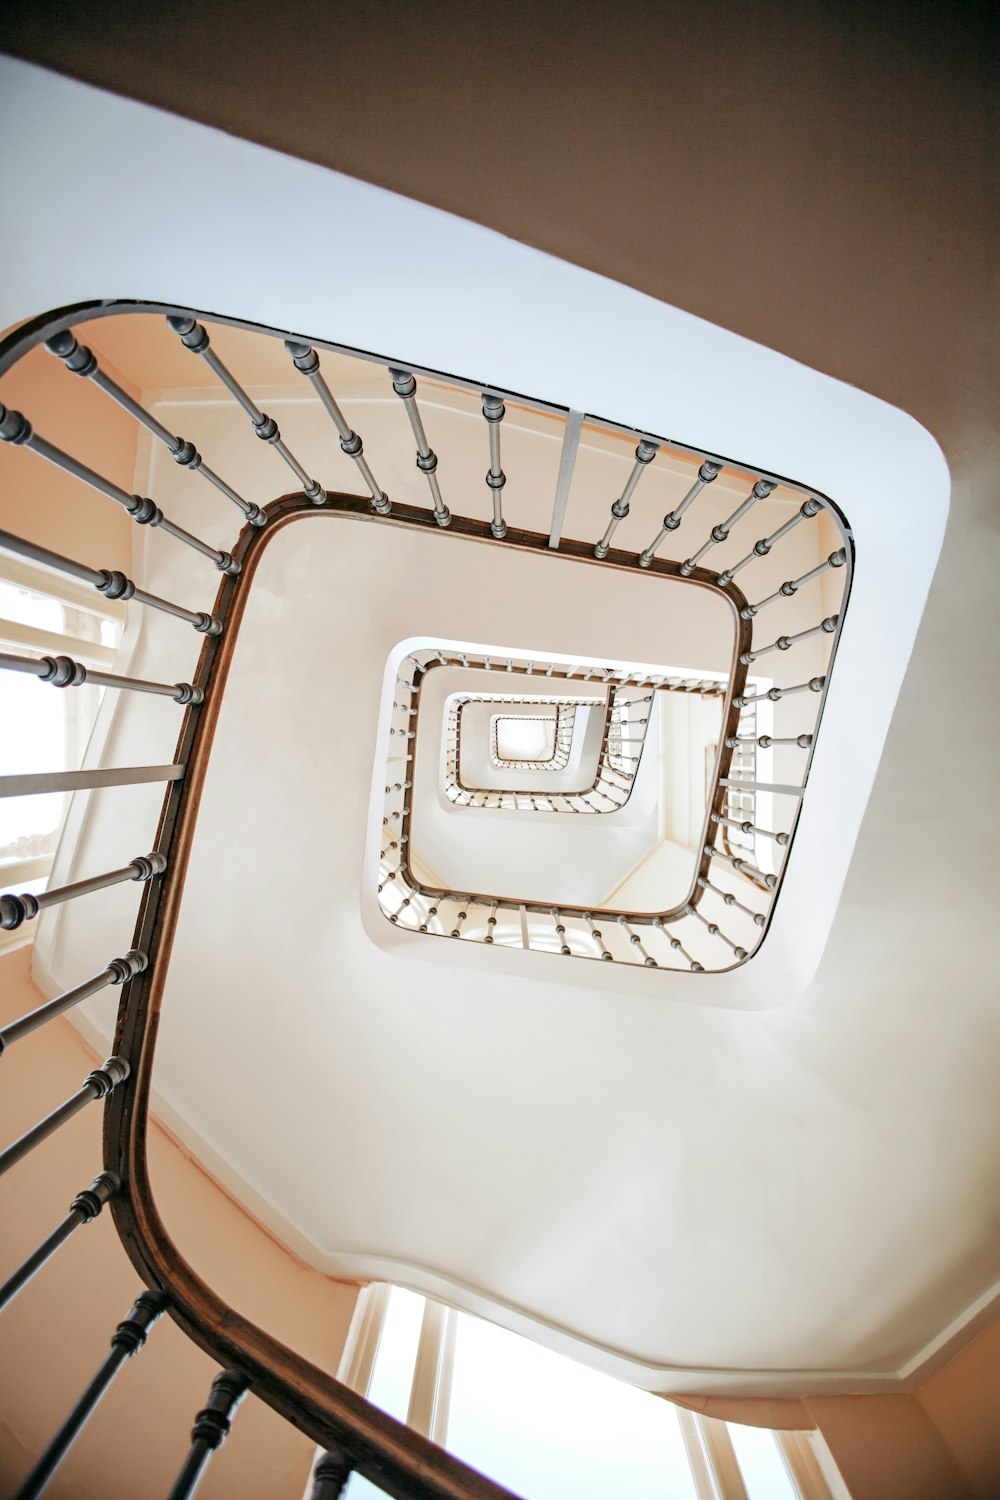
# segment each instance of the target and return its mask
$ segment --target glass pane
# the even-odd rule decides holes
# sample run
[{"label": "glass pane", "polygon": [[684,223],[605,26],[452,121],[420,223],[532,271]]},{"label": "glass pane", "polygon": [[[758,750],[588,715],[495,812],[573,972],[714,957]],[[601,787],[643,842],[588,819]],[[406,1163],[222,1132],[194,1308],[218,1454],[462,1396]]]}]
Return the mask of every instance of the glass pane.
[{"label": "glass pane", "polygon": [[103,646],[116,650],[121,640],[121,625],[116,621],[102,619],[100,623],[100,641]]},{"label": "glass pane", "polygon": [[63,605],[56,600],[39,593],[0,579],[0,618],[41,629],[63,633],[65,616]]},{"label": "glass pane", "polygon": [[797,1492],[790,1478],[775,1436],[771,1430],[728,1423],[728,1427],[746,1489],[750,1500],[797,1500]]},{"label": "glass pane", "polygon": [[501,760],[547,761],[553,757],[555,745],[556,719],[554,714],[548,717],[499,717],[495,718],[496,749],[497,757]]},{"label": "glass pane", "polygon": [[529,1500],[607,1500],[608,1495],[627,1496],[629,1500],[695,1500],[696,1494],[674,1408],[665,1401],[593,1371],[490,1324],[460,1314],[447,1446],[458,1456]]},{"label": "glass pane", "polygon": [[[367,1394],[370,1401],[398,1420],[405,1421],[408,1409],[425,1300],[422,1296],[400,1287],[393,1286],[380,1339],[371,1382]],[[360,1475],[351,1477],[346,1493],[350,1500],[371,1500],[374,1496],[384,1498],[384,1493]]]},{"label": "glass pane", "polygon": [[[3,671],[0,675],[0,722],[4,726],[0,738],[0,774],[6,775],[38,771],[58,771],[67,768],[67,695],[33,678]],[[5,856],[25,857],[46,852],[52,848],[62,818],[65,800],[62,793],[0,799],[0,852]]]},{"label": "glass pane", "polygon": [[368,1394],[369,1400],[393,1417],[405,1422],[407,1413],[424,1306],[424,1297],[399,1287],[394,1287],[391,1293]]}]

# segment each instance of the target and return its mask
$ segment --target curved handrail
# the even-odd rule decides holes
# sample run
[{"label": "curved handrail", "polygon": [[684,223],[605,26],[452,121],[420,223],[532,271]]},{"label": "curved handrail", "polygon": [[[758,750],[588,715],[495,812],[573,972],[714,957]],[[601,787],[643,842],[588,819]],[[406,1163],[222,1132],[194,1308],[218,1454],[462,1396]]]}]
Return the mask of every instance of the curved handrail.
[{"label": "curved handrail", "polygon": [[[434,504],[431,510],[389,502],[361,460],[361,445],[323,383],[310,345],[277,330],[164,304],[107,300],[70,307],[32,320],[0,342],[0,374],[43,340],[79,375],[91,377],[95,369],[70,335],[73,326],[122,312],[165,313],[193,353],[209,356],[200,317],[284,339],[297,368],[314,384],[341,433],[341,446],[368,477],[371,497],[328,493],[281,444],[277,429],[216,359],[213,366],[251,417],[257,436],[275,445],[303,481],[303,491],[277,499],[264,510],[240,504],[246,522],[231,552],[217,552],[166,521],[151,500],[129,496],[33,434],[20,414],[1,411],[0,438],[30,446],[125,506],[135,521],[163,527],[214,562],[221,574],[212,613],[193,614],[138,591],[125,576],[89,569],[94,586],[179,615],[201,632],[201,653],[192,681],[170,690],[184,710],[173,764],[149,772],[171,771],[153,847],[164,864],[145,884],[131,952],[147,960],[125,975],[108,1080],[80,1091],[105,1096],[105,1168],[116,1185],[110,1208],[124,1246],[147,1285],[166,1299],[171,1316],[202,1349],[247,1380],[262,1399],[320,1443],[342,1451],[353,1467],[400,1500],[501,1500],[510,1493],[395,1421],[228,1307],[179,1253],[160,1217],[149,1180],[146,1135],[158,1023],[203,786],[232,658],[257,566],[273,535],[308,517],[428,530],[479,543],[561,558],[567,563],[635,572],[711,590],[726,597],[735,618],[733,661],[723,705],[723,722],[697,866],[686,902],[665,913],[601,912],[622,924],[641,962],[656,966],[630,922],[664,934],[670,922],[694,916],[714,935],[723,936],[697,909],[707,892],[734,901],[708,879],[726,825],[726,782],[743,709],[757,696],[746,692],[748,668],[758,656],[822,629],[833,631],[830,664],[835,656],[844,611],[812,629],[754,650],[754,622],[760,609],[794,592],[824,567],[790,581],[758,604],[751,604],[733,578],[803,519],[826,507],[841,529],[845,603],[853,565],[853,539],[832,501],[811,495],[798,514],[721,574],[702,567],[700,559],[727,537],[729,528],[780,481],[759,475],[739,509],[682,563],[653,556],[700,488],[714,480],[726,461],[704,455],[698,483],[667,518],[657,539],[640,554],[610,547],[611,535],[628,513],[628,499],[664,440],[641,437],[633,474],[612,511],[612,522],[597,546],[508,527],[500,510],[499,396],[484,397],[483,413],[490,425],[493,520],[483,523],[451,514],[433,476],[437,461],[422,430],[411,373],[390,367],[394,391],[404,401],[417,444],[417,466],[426,476]],[[602,959],[611,958],[585,909],[535,901],[521,906],[550,915],[568,954],[564,915],[587,923]],[[766,911],[745,908],[765,937],[781,877],[768,876]],[[193,448],[159,429],[177,461],[196,469],[201,463]],[[124,876],[121,870],[65,888],[78,894]],[[45,673],[58,686],[82,679],[70,664]],[[164,685],[107,677],[108,684],[163,692]],[[802,734],[795,742],[807,751],[802,778],[804,788],[816,736]],[[410,686],[416,708],[426,669],[417,662]],[[376,357],[317,340],[318,346],[385,363]],[[829,670],[818,686],[818,725],[825,701]],[[760,893],[756,878],[729,855],[735,869]],[[26,671],[25,662],[5,657],[0,666]],[[398,868],[416,893],[405,854]],[[795,832],[795,819],[781,846],[787,851]],[[732,944],[738,965],[750,955]],[[770,690],[772,698],[801,688]],[[680,949],[690,968],[703,968]],[[451,381],[479,391],[473,382]]]}]

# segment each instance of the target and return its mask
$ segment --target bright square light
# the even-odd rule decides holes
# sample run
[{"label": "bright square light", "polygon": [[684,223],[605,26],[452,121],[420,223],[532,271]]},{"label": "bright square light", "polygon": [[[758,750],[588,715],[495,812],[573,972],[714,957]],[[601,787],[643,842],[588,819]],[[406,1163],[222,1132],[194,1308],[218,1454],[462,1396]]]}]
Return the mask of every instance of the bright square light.
[{"label": "bright square light", "polygon": [[545,762],[554,757],[557,720],[555,716],[498,717],[494,721],[497,760],[505,761]]}]

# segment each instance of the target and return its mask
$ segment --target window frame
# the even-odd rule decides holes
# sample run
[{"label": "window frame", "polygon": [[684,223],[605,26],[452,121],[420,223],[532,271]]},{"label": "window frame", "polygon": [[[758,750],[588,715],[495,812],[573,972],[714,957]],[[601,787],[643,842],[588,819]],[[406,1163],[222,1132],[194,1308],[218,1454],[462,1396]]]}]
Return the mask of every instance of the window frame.
[{"label": "window frame", "polygon": [[[458,1327],[458,1311],[421,1293],[411,1293],[422,1297],[424,1304],[405,1421],[408,1426],[442,1447],[446,1447]],[[749,1500],[727,1421],[673,1401],[698,1500]],[[773,1435],[792,1489],[801,1500],[851,1500],[851,1495],[819,1430],[762,1428]],[[394,1285],[375,1281],[361,1288],[336,1377],[361,1396],[368,1396]],[[309,1481],[303,1500],[312,1495]]]},{"label": "window frame", "polygon": [[[93,670],[111,671],[120,659],[125,635],[126,609],[123,601],[108,600],[89,586],[39,564],[0,551],[0,582],[56,601],[70,616],[81,615],[119,626],[119,642],[114,648],[69,629],[56,631],[12,620],[0,614],[0,648],[38,657],[46,655],[69,655]],[[64,805],[53,835],[52,850],[6,859],[0,851],[0,890],[43,880],[47,881],[53,867],[71,801],[69,794],[64,794]],[[0,931],[0,953],[33,940],[33,928],[23,925],[16,929]],[[83,736],[78,735],[82,758],[86,747],[81,744]],[[91,723],[87,741],[94,730]],[[67,707],[77,700],[68,699]]]}]

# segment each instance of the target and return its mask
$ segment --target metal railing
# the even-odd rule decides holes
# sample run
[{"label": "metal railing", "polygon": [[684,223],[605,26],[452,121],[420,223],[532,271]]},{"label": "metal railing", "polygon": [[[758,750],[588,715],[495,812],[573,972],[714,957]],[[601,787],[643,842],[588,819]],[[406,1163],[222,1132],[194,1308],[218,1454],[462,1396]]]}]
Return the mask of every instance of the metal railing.
[{"label": "metal railing", "polygon": [[[629,799],[639,767],[653,700],[653,683],[631,686],[612,680],[612,669],[580,666],[572,670],[544,660],[514,665],[513,658],[505,658],[500,670],[540,676],[547,682],[595,680],[606,688],[603,699],[515,695],[458,694],[450,702],[445,730],[445,796],[456,806],[569,813],[609,813],[623,807]],[[461,767],[462,724],[469,704],[494,704],[496,712],[491,724],[492,765],[495,769],[542,772],[542,778],[531,788],[484,788],[463,777]],[[556,746],[549,761],[500,761],[496,753],[496,723],[505,705],[550,707],[556,715]],[[581,719],[576,718],[577,708],[600,711],[604,721],[593,772],[580,788],[555,790],[546,787],[544,778],[567,767]],[[418,735],[418,720],[409,700],[414,684],[401,679],[397,684],[407,703],[393,703],[394,712],[403,713],[403,728],[390,727],[390,738],[397,733]],[[430,666],[476,667],[476,657],[446,658],[437,651],[410,655],[409,664],[422,659],[425,670]],[[401,810],[392,804],[385,815],[391,820]],[[394,783],[386,785],[386,796],[393,804]],[[718,683],[712,691],[722,693]]]},{"label": "metal railing", "polygon": [[[576,705],[571,703],[557,703],[554,721],[548,716],[543,715],[525,716],[529,722],[553,724],[553,747],[550,755],[542,759],[505,756],[500,745],[501,715],[497,714],[492,717],[490,732],[490,765],[495,770],[526,770],[548,772],[555,772],[565,769],[571,757],[576,720]],[[460,730],[456,739],[460,741]]]},{"label": "metal railing", "polygon": [[[547,922],[553,951],[656,967],[711,968],[697,954],[718,948],[725,968],[744,962],[764,936],[790,855],[797,814],[780,830],[753,829],[778,852],[775,870],[764,870],[719,841],[746,793],[780,794],[797,806],[803,796],[848,592],[853,552],[849,533],[831,501],[771,475],[749,473],[749,492],[734,512],[678,562],[657,556],[704,493],[727,471],[727,461],[664,438],[600,424],[638,443],[634,467],[597,545],[563,537],[576,452],[585,420],[579,413],[453,380],[482,399],[489,511],[485,520],[457,516],[447,507],[417,401],[418,376],[443,377],[234,319],[215,319],[285,343],[291,370],[304,377],[329,416],[341,449],[354,461],[366,494],[335,493],[321,482],[322,453],[307,467],[213,348],[200,314],[167,304],[108,301],[67,309],[29,321],[0,344],[0,378],[27,352],[43,343],[73,378],[89,381],[169,451],[174,461],[238,511],[240,529],[228,548],[213,547],[168,518],[151,496],[134,495],[43,437],[45,414],[0,408],[0,440],[37,456],[39,481],[52,465],[186,549],[206,588],[202,611],[159,598],[114,569],[95,568],[9,532],[0,533],[0,548],[90,585],[101,594],[186,621],[201,639],[197,668],[188,681],[160,682],[93,672],[66,656],[0,657],[0,670],[35,675],[48,692],[96,681],[116,692],[160,695],[176,701],[180,719],[159,764],[20,773],[0,778],[0,797],[164,783],[164,798],[148,855],[38,896],[25,892],[0,898],[4,926],[29,922],[46,906],[93,896],[121,880],[139,881],[143,897],[130,945],[100,972],[3,1029],[3,1049],[109,985],[120,990],[113,1054],[73,1093],[0,1155],[0,1171],[17,1167],[41,1141],[93,1100],[105,1100],[104,1169],[72,1201],[69,1212],[0,1290],[0,1304],[11,1299],[77,1229],[109,1205],[118,1232],[144,1287],[111,1337],[111,1352],[18,1493],[23,1499],[41,1494],[108,1386],[142,1346],[164,1311],[221,1366],[170,1496],[190,1497],[248,1388],[328,1451],[315,1469],[313,1495],[331,1500],[355,1471],[400,1500],[502,1500],[508,1492],[400,1424],[228,1308],[180,1256],[157,1212],[149,1181],[145,1136],[156,1031],[211,743],[254,570],[271,536],[286,525],[326,514],[419,530],[518,550],[570,566],[579,561],[726,595],[739,619],[733,669],[722,698],[723,728],[709,791],[702,851],[687,902],[666,913],[602,912],[603,933],[589,911],[537,903],[529,908],[480,893],[429,893],[411,878],[404,856],[381,882],[393,895],[395,920],[430,932],[431,904],[451,937],[501,943],[516,916],[519,935]],[[275,449],[297,481],[296,491],[259,508],[206,465],[192,443],[169,429],[107,373],[74,330],[119,312],[164,317],[193,358],[204,362],[248,418],[252,436]],[[404,405],[431,503],[426,508],[400,504],[382,490],[320,367],[326,349],[384,366],[388,386]],[[563,424],[563,452],[548,533],[516,529],[503,517],[500,429],[508,402],[552,415]],[[747,708],[762,696],[747,689],[748,668],[774,651],[780,661],[816,637],[829,643],[825,668],[765,689],[768,704],[792,700],[801,713],[791,733],[757,736],[758,748],[797,751],[801,773],[788,785],[766,786],[736,766]],[[644,550],[611,548],[642,476],[667,451],[698,472]],[[763,594],[752,588],[753,570],[798,525],[814,524],[821,512],[832,519],[841,540],[824,561]],[[803,496],[796,514],[716,573],[702,563],[779,483]],[[816,608],[816,624],[777,636],[782,606],[838,572],[843,585],[837,610]],[[399,778],[389,780],[407,834],[413,750],[403,750]],[[616,740],[604,744],[608,774],[627,776],[621,721]],[[406,712],[416,708],[431,664],[412,659]],[[743,922],[754,941],[735,940],[701,909]]]},{"label": "metal railing", "polygon": [[[778,884],[777,875],[756,865],[754,836],[772,837],[750,823],[755,776],[740,726],[756,726],[756,704],[743,699],[734,702],[733,686],[716,679],[617,673],[611,667],[573,666],[513,656],[498,661],[441,646],[411,652],[400,666],[393,695],[377,891],[381,909],[393,925],[430,935],[569,956],[618,961],[649,968],[685,968],[694,973],[744,962],[761,937]],[[421,690],[429,675],[449,668],[457,683],[465,671],[494,670],[547,684],[561,680],[606,683],[605,718],[595,782],[580,795],[507,789],[485,790],[468,786],[460,778],[461,716],[470,702],[556,704],[571,700],[522,696],[456,696],[449,705],[445,735],[445,793],[455,806],[538,813],[614,812],[625,806],[632,792],[657,694],[671,693],[721,700],[737,729],[716,751],[716,763],[729,765],[728,787],[709,792],[700,852],[693,859],[692,885],[685,900],[671,911],[644,913],[610,904],[586,907],[519,895],[428,886],[413,875],[412,816],[420,724]],[[748,907],[728,885],[710,881],[713,840],[719,831],[734,876],[751,884],[760,899]],[[725,934],[697,908],[705,896],[720,901],[750,924],[752,935],[745,944]],[[774,847],[784,851],[789,835],[774,835]],[[714,941],[702,959],[702,929]],[[595,927],[595,914],[609,926]]]}]

